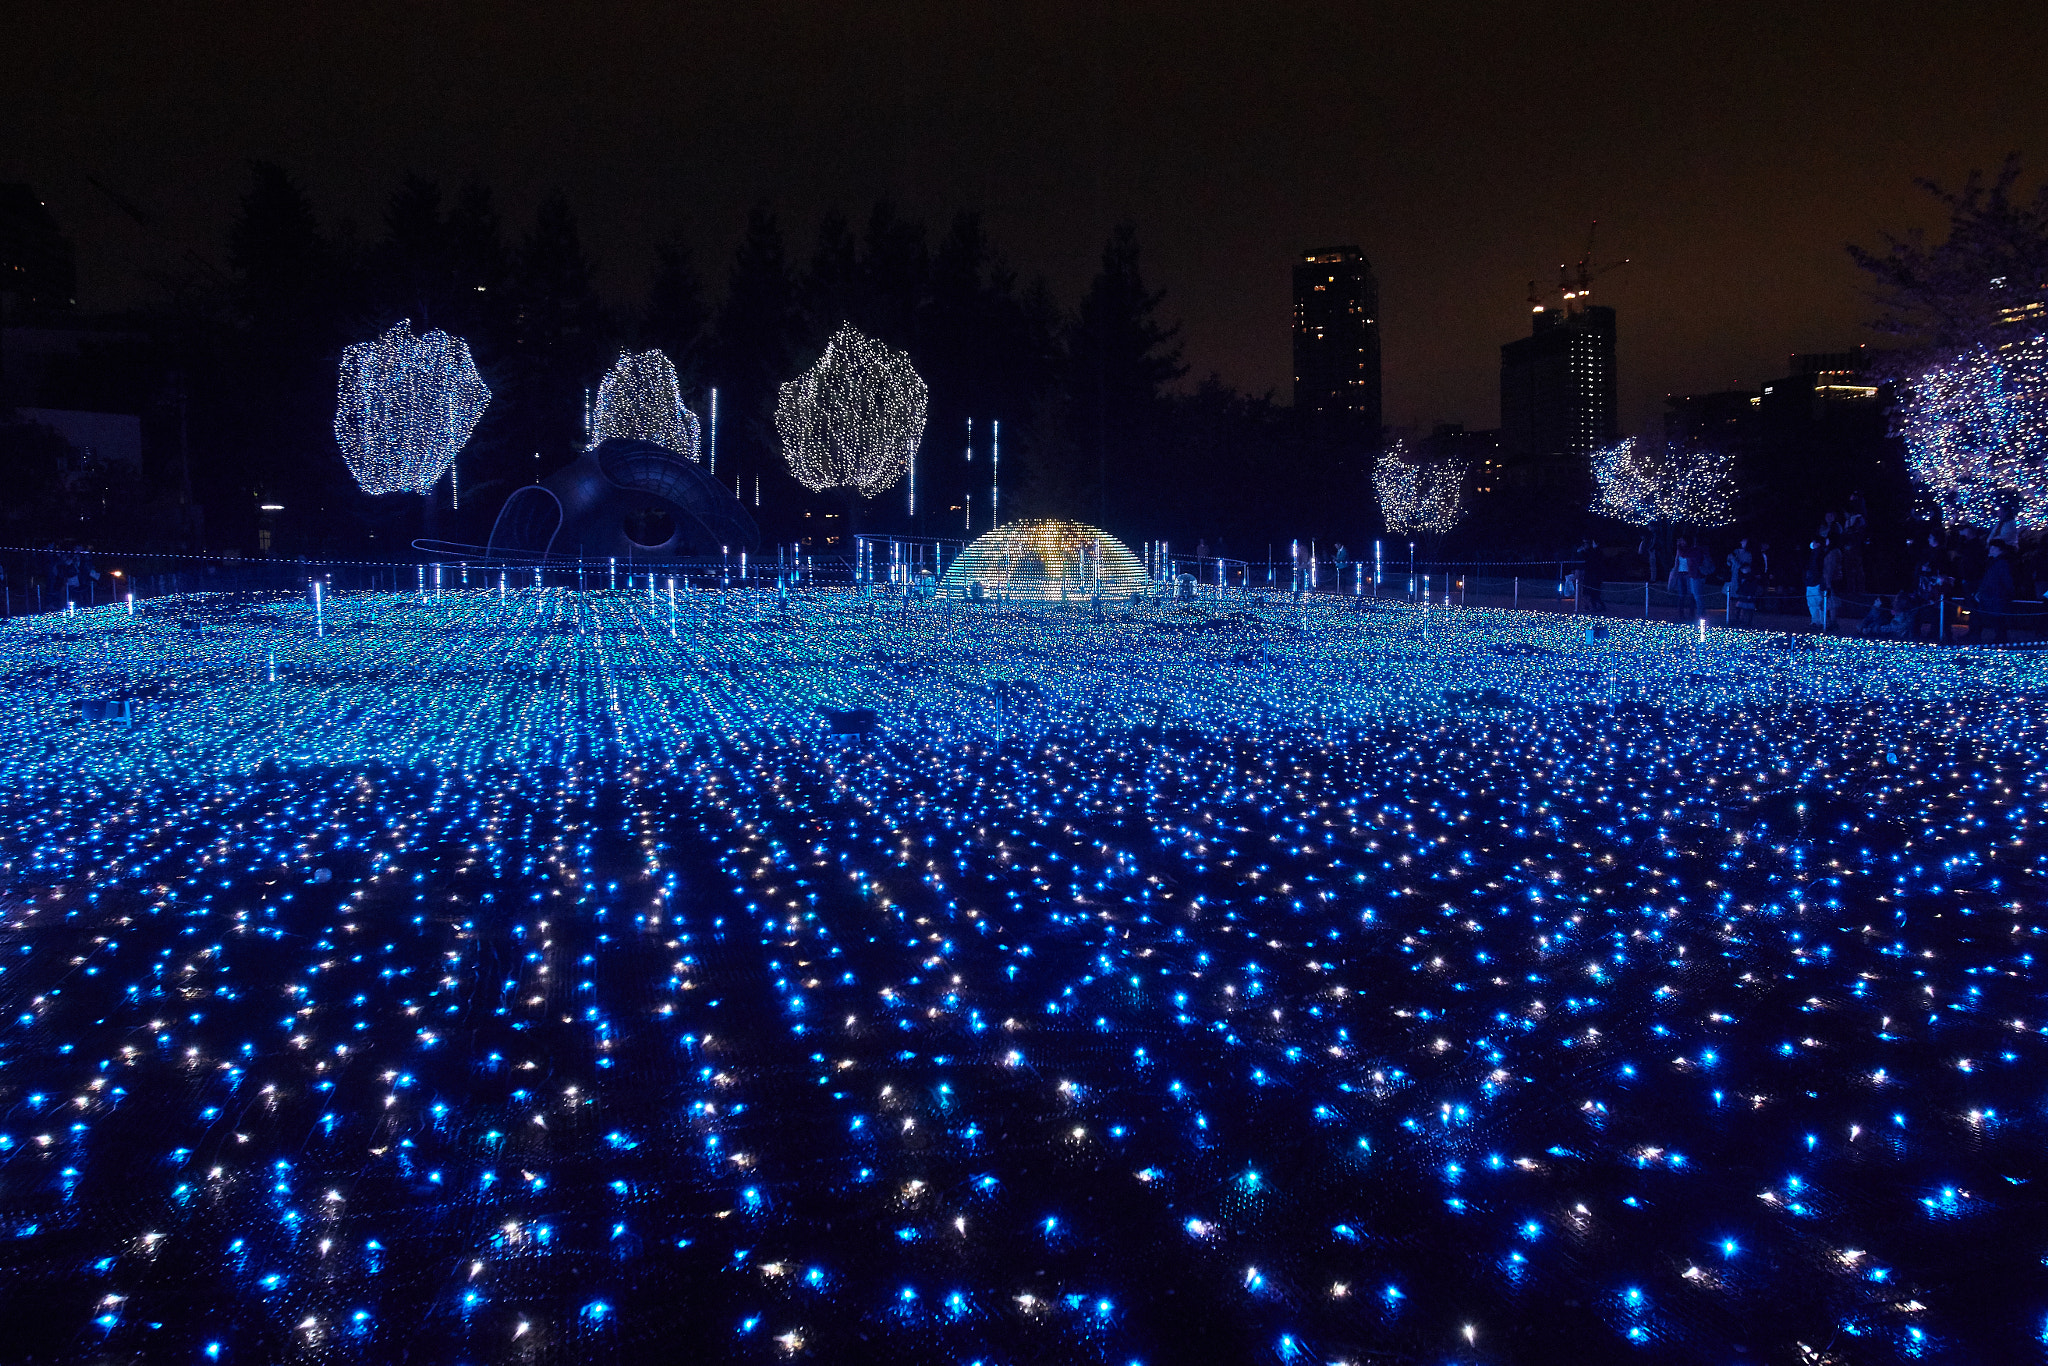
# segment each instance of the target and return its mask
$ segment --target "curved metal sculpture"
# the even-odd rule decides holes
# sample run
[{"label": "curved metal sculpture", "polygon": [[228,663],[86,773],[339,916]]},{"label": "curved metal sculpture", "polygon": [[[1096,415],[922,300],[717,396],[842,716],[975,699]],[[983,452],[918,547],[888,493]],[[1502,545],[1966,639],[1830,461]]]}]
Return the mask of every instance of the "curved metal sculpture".
[{"label": "curved metal sculpture", "polygon": [[1144,591],[1148,582],[1142,562],[1116,538],[1092,526],[1067,520],[1014,521],[974,540],[946,570],[940,590],[950,596],[971,596],[976,583],[990,596],[1047,601],[1097,596],[1127,597]]},{"label": "curved metal sculpture", "polygon": [[654,442],[607,438],[540,484],[522,488],[508,498],[495,523],[487,552],[493,557],[524,558],[559,557],[593,559],[613,557],[644,560],[699,557],[758,546],[760,531],[743,505],[700,466]]},{"label": "curved metal sculpture", "polygon": [[345,349],[340,365],[338,402],[333,427],[344,460],[360,488],[374,496],[398,492],[427,495],[466,443],[491,398],[464,341],[437,330],[414,338],[407,320],[397,324],[375,341],[354,344]]}]

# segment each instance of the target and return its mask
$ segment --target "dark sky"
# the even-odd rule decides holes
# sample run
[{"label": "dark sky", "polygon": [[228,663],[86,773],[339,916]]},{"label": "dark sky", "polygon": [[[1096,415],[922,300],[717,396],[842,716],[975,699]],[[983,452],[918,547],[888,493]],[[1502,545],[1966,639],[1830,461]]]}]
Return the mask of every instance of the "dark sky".
[{"label": "dark sky", "polygon": [[[133,302],[175,243],[216,257],[251,157],[282,161],[309,186],[324,216],[376,231],[384,199],[403,171],[492,184],[515,227],[551,187],[567,191],[613,301],[637,299],[656,238],[680,224],[716,281],[750,204],[772,196],[803,256],[818,213],[836,204],[858,218],[878,195],[940,228],[956,207],[981,209],[1003,250],[1073,301],[1115,220],[1133,220],[1199,374],[1288,397],[1288,265],[1304,244],[1359,243],[1382,278],[1388,420],[1495,425],[1498,344],[1526,330],[1526,282],[1579,255],[1590,220],[1600,219],[1599,255],[1635,262],[1604,280],[1598,297],[1620,310],[1624,425],[1652,422],[1665,394],[1764,379],[1792,352],[1855,344],[1869,309],[1842,244],[1933,219],[1915,176],[1953,182],[2017,149],[2048,165],[2048,5],[1699,3],[1608,5],[947,3],[934,5],[491,3],[60,3],[15,6],[0,53],[0,178],[32,182],[78,245],[86,306]],[[157,237],[123,218],[85,182],[92,174],[151,212]]]}]

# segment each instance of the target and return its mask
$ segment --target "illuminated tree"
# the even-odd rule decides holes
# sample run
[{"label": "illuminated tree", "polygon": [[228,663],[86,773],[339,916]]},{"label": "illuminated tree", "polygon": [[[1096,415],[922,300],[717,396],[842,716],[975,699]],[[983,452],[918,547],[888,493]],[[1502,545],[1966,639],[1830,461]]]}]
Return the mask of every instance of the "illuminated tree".
[{"label": "illuminated tree", "polygon": [[842,325],[828,342],[818,363],[807,373],[782,385],[774,421],[795,478],[814,491],[849,487],[870,498],[895,484],[907,471],[920,442],[926,418],[927,388],[905,355],[871,339],[849,325]]},{"label": "illuminated tree", "polygon": [[591,438],[593,443],[613,438],[649,441],[695,460],[700,458],[700,429],[697,417],[683,404],[676,372],[668,357],[658,349],[638,353],[622,352],[600,385],[593,414]]},{"label": "illuminated tree", "polygon": [[1733,522],[1733,453],[1710,448],[1691,448],[1675,444],[1651,446],[1632,437],[1592,453],[1591,466],[1599,491],[1591,510],[1638,527],[1719,527]]},{"label": "illuminated tree", "polygon": [[1397,439],[1380,455],[1374,466],[1374,484],[1388,533],[1399,535],[1449,532],[1461,518],[1467,461],[1460,457],[1417,460],[1410,456],[1403,442]]},{"label": "illuminated tree", "polygon": [[348,346],[342,355],[334,433],[349,471],[366,493],[377,495],[399,492],[427,495],[466,443],[491,398],[464,341],[437,330],[414,338],[408,321],[402,321],[377,340]]},{"label": "illuminated tree", "polygon": [[2037,337],[2000,347],[1975,345],[1949,360],[1927,365],[1901,382],[1895,420],[1906,445],[1909,471],[1935,502],[1944,523],[1995,526],[2010,514],[2026,529],[2048,524],[2048,338]]}]

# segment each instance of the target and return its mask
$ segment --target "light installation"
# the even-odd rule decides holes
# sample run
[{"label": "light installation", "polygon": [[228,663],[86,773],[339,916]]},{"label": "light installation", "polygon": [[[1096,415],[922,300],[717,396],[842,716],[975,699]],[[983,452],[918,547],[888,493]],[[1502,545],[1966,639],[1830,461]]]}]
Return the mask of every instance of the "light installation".
[{"label": "light installation", "polygon": [[1901,384],[1894,422],[1906,445],[1909,471],[1935,504],[1945,525],[1996,526],[2012,514],[2023,529],[2037,529],[2048,523],[2048,338],[2037,337],[1995,349],[1981,345],[1919,371]]},{"label": "light installation", "polygon": [[[185,596],[14,622],[0,641],[1,1278],[0,1339],[19,1360],[678,1360],[1151,1361],[1790,1360],[2027,1361],[2048,1313],[2038,1274],[2048,999],[2043,955],[2048,667],[2036,656],[1615,623],[1599,648],[1561,616],[1353,601],[1154,603],[1095,613],[941,602],[906,620],[852,594],[536,588],[521,570],[466,589],[326,596],[323,637],[309,600]],[[51,678],[86,696],[139,693],[132,727],[77,721]],[[833,737],[819,709],[873,711],[872,733]]]},{"label": "light installation", "polygon": [[1690,448],[1673,443],[1656,447],[1631,437],[1592,453],[1591,469],[1598,491],[1590,510],[1631,525],[1717,527],[1733,522],[1733,453],[1712,448]]},{"label": "light installation", "polygon": [[1462,517],[1466,461],[1459,457],[1418,459],[1410,454],[1404,442],[1396,438],[1378,457],[1374,466],[1374,486],[1388,532],[1399,535],[1448,532]]},{"label": "light installation", "polygon": [[782,385],[774,420],[790,467],[797,480],[813,491],[848,488],[872,498],[904,477],[921,439],[926,418],[927,388],[906,356],[844,324],[827,343],[819,362],[807,373]]},{"label": "light installation", "polygon": [[334,433],[346,465],[361,489],[374,496],[400,492],[427,495],[466,443],[491,398],[464,341],[437,330],[416,338],[403,320],[376,340],[347,346],[341,359]]},{"label": "light installation", "polygon": [[591,445],[612,438],[649,441],[694,460],[701,460],[701,431],[697,416],[684,405],[675,369],[667,356],[657,348],[642,352],[623,352],[600,383],[592,421]]},{"label": "light installation", "polygon": [[1097,596],[1123,598],[1145,591],[1148,577],[1142,561],[1117,539],[1095,527],[1072,521],[1046,519],[1015,522],[983,534],[962,550],[939,581],[942,593],[966,596],[978,583],[985,594],[1006,599],[1046,601]]}]

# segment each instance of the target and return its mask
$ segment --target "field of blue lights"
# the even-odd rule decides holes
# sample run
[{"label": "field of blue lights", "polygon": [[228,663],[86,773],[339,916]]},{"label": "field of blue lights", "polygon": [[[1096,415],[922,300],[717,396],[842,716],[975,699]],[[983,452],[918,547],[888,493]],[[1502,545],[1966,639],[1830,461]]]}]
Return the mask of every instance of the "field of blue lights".
[{"label": "field of blue lights", "polygon": [[[1599,644],[1566,617],[1322,601],[1021,610],[755,595],[498,590],[369,596],[303,601],[187,597],[10,623],[0,635],[0,1349],[6,1362],[1075,1362],[2036,1361],[2048,1326],[2048,980],[2041,967],[2048,664],[2042,657],[1620,624]],[[134,724],[81,719],[79,699],[132,698]],[[873,709],[873,734],[831,735],[821,710]]]}]

